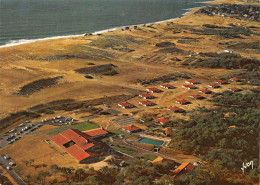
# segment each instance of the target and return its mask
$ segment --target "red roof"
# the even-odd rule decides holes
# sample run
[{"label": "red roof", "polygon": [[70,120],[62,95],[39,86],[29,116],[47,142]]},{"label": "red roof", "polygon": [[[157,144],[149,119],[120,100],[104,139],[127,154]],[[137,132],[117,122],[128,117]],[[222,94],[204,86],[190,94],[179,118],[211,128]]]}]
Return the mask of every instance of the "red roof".
[{"label": "red roof", "polygon": [[201,89],[203,90],[199,90],[199,92],[206,93],[211,93],[212,91],[205,89]]},{"label": "red roof", "polygon": [[127,103],[129,102],[126,102],[122,103],[117,104],[122,107],[133,107],[133,104]]},{"label": "red roof", "polygon": [[183,87],[188,88],[196,88],[196,86],[190,85],[183,85]]},{"label": "red roof", "polygon": [[209,86],[214,88],[221,87],[219,85],[215,84],[211,84],[207,86]]},{"label": "red roof", "polygon": [[182,99],[184,100],[176,100],[176,102],[182,104],[186,104],[191,103],[189,101]]},{"label": "red roof", "polygon": [[141,101],[138,103],[145,105],[150,105],[155,104],[153,102],[149,101]]},{"label": "red roof", "polygon": [[193,80],[192,80],[187,80],[186,82],[193,84],[196,84],[200,82]]},{"label": "red roof", "polygon": [[228,90],[235,91],[241,91],[241,89],[233,87],[229,88],[228,89]]},{"label": "red roof", "polygon": [[174,111],[178,111],[183,110],[181,108],[174,106],[176,107],[169,107],[168,110]]},{"label": "red roof", "polygon": [[216,81],[215,82],[215,83],[222,84],[227,84],[227,82],[222,80],[218,80]]},{"label": "red roof", "polygon": [[163,84],[160,86],[167,88],[172,88],[173,86],[169,84]]},{"label": "red roof", "polygon": [[131,132],[139,130],[140,130],[142,129],[133,125],[129,126],[126,126],[122,128],[124,129]]},{"label": "red roof", "polygon": [[[88,135],[76,129],[70,129],[66,130],[57,135],[51,137],[51,140],[55,142],[57,144],[64,149],[79,161],[91,156],[86,150],[87,150],[95,145],[95,141]],[[63,145],[70,142],[72,142],[72,144],[70,147],[69,145],[66,147]]]},{"label": "red roof", "polygon": [[164,118],[160,118],[155,120],[161,123],[167,123],[171,122],[171,120]]},{"label": "red roof", "polygon": [[229,79],[232,81],[241,81],[241,79],[239,78],[234,77],[234,78]]},{"label": "red roof", "polygon": [[147,88],[146,90],[153,92],[162,91],[160,89],[156,88]]},{"label": "red roof", "polygon": [[195,99],[200,99],[205,98],[203,96],[199,95],[192,95],[189,97],[191,97]]},{"label": "red roof", "polygon": [[106,130],[102,129],[99,129],[90,131],[83,132],[86,134],[92,137],[103,135],[108,134],[108,132]]},{"label": "red roof", "polygon": [[141,94],[138,96],[145,97],[147,98],[148,97],[155,97],[153,95],[149,94]]}]

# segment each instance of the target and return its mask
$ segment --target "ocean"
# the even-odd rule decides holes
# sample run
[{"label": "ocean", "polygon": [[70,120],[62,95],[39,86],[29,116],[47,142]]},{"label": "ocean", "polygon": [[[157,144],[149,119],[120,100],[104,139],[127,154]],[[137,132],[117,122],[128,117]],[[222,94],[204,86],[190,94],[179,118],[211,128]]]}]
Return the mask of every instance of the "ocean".
[{"label": "ocean", "polygon": [[[8,46],[31,42],[37,40],[41,40],[51,38],[58,38],[68,36],[79,35],[91,32],[91,33],[124,26],[142,24],[161,21],[180,17],[187,12],[189,8],[200,7],[205,5],[197,0],[0,0],[0,47]],[[202,2],[207,0],[201,0]]]}]

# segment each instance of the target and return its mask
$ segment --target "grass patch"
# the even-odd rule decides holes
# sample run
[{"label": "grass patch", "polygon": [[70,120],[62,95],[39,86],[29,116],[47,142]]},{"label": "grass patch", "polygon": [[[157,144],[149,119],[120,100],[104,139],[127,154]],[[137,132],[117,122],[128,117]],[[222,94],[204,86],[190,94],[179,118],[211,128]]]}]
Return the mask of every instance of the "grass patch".
[{"label": "grass patch", "polygon": [[58,134],[68,129],[69,128],[61,128],[48,132],[48,135],[53,136]]},{"label": "grass patch", "polygon": [[126,134],[126,132],[119,130],[109,130],[110,133],[117,134]]},{"label": "grass patch", "polygon": [[141,157],[145,160],[148,161],[148,160],[152,161],[158,157],[155,155],[149,154],[145,154]]},{"label": "grass patch", "polygon": [[90,130],[92,129],[99,128],[99,126],[97,124],[89,122],[79,122],[81,123],[77,123],[74,125],[69,126],[61,127],[58,129],[52,131],[47,134],[51,136],[56,135],[70,128],[75,129],[82,131]]},{"label": "grass patch", "polygon": [[127,154],[133,156],[135,156],[138,152],[138,151],[129,147],[124,146],[120,146],[118,145],[116,146],[112,146],[113,149]]},{"label": "grass patch", "polygon": [[77,129],[81,131],[91,130],[92,129],[99,128],[99,126],[97,124],[89,122],[82,122],[78,123],[72,126],[71,128]]}]

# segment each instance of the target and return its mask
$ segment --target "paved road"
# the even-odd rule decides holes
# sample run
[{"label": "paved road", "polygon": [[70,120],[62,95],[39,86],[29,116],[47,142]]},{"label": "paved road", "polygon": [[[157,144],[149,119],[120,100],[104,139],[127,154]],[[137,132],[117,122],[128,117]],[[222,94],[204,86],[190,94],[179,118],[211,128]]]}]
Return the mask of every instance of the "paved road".
[{"label": "paved road", "polygon": [[[19,185],[26,185],[26,184],[16,173],[16,172],[11,169],[12,170],[8,170],[7,168],[8,173],[12,176]],[[0,157],[0,162],[6,170],[7,165],[8,166],[10,166],[8,163],[11,161],[9,160],[4,159],[1,155]]]}]

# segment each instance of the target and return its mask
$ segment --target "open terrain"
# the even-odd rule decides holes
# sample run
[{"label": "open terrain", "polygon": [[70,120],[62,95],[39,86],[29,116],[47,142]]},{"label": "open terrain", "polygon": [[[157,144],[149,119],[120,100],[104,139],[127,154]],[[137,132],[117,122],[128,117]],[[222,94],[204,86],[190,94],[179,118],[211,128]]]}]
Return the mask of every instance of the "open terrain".
[{"label": "open terrain", "polygon": [[[208,9],[196,9],[179,19],[160,23],[120,29],[101,34],[42,41],[10,47],[0,49],[0,132],[3,134],[27,120],[37,122],[59,115],[65,115],[76,119],[81,123],[68,126],[83,131],[99,127],[121,134],[120,127],[133,124],[145,130],[149,130],[151,125],[155,125],[155,119],[166,118],[172,120],[171,129],[175,138],[174,131],[180,128],[180,120],[188,121],[196,115],[198,108],[216,109],[216,103],[210,100],[230,88],[241,88],[241,96],[259,88],[259,73],[255,72],[259,69],[260,51],[259,43],[260,37],[260,27],[259,18],[247,11],[246,14],[251,16],[231,15],[224,11],[225,15],[209,14]],[[85,167],[68,154],[54,143],[45,143],[46,139],[66,129],[68,125],[62,126],[45,125],[35,132],[8,146],[1,150],[0,154],[7,154],[17,162],[16,172],[24,178],[28,178],[28,174],[35,174],[43,170],[50,170],[51,165],[75,169]],[[179,162],[198,162],[198,157],[176,149],[177,145],[174,140],[168,148],[163,148],[159,153],[174,158]],[[151,100],[156,106],[145,107],[138,102],[145,100],[137,95],[146,93],[146,88],[157,88],[163,91],[159,93],[149,93],[156,97]],[[224,0],[211,3],[217,6],[221,3],[258,5],[254,2],[248,3],[235,0],[231,1]],[[194,89],[187,89],[182,87],[191,79],[199,82]],[[229,83],[215,89],[208,86],[221,79]],[[127,151],[123,146],[130,146],[117,139],[115,149]],[[130,109],[123,109],[117,105],[123,102],[132,103],[135,107]],[[164,135],[162,125],[156,124],[157,128],[153,136]],[[184,109],[184,113],[175,113],[166,109],[175,106]],[[108,163],[103,161],[89,166],[99,170]],[[175,87],[174,89],[164,89],[160,85],[168,83]],[[130,151],[133,155],[137,155],[136,149],[142,145],[134,145]],[[192,104],[181,105],[175,101],[184,99]],[[213,92],[207,95],[198,92],[202,89],[208,89]],[[199,94],[205,99],[196,100],[189,96]],[[231,77],[241,78],[243,82],[230,82]],[[87,120],[97,125],[86,125]],[[65,180],[60,176],[56,176],[60,181]],[[153,152],[142,151],[141,153],[149,154]],[[143,146],[149,150],[151,146]],[[48,182],[54,179],[50,177]]]}]

